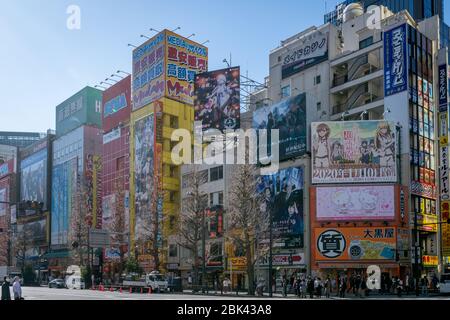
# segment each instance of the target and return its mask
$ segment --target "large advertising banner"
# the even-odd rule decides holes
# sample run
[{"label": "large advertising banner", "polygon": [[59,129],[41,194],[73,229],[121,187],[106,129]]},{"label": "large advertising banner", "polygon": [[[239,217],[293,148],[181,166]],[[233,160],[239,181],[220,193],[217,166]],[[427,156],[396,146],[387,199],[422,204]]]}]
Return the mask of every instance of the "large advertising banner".
[{"label": "large advertising banner", "polygon": [[41,220],[25,223],[27,224],[19,224],[17,227],[18,234],[23,232],[26,237],[30,239],[34,242],[38,242],[42,243],[46,241],[47,237],[47,219],[41,219]]},{"label": "large advertising banner", "polygon": [[103,111],[102,128],[104,132],[108,132],[117,126],[121,122],[125,122],[129,119],[131,110],[131,76],[127,76],[114,85],[103,92],[102,100],[103,102]]},{"label": "large advertising banner", "polygon": [[227,129],[238,129],[240,126],[240,67],[234,67],[200,74],[196,76],[195,85],[194,103],[195,107],[195,121],[202,121],[202,128],[204,131],[211,128],[223,131]]},{"label": "large advertising banner", "polygon": [[396,153],[397,155],[396,129],[394,123],[383,121],[342,121],[340,122],[315,122],[311,124],[312,148],[312,165],[313,169],[312,178],[312,184],[331,183],[386,182],[396,182],[397,176]]},{"label": "large advertising banner", "polygon": [[394,186],[368,186],[346,186],[324,187],[317,187],[316,192],[316,217],[317,221],[324,220],[395,220],[395,190]]},{"label": "large advertising banner", "polygon": [[44,149],[28,157],[21,161],[21,199],[26,200],[42,202],[46,202],[47,174],[47,149]]},{"label": "large advertising banner", "polygon": [[188,39],[180,36],[170,31],[165,30],[166,42],[166,49],[167,60],[165,73],[166,79],[166,96],[177,101],[193,105],[194,103],[194,84],[196,74],[208,71],[208,49],[204,46]]},{"label": "large advertising banner", "polygon": [[165,91],[164,72],[164,33],[160,33],[144,43],[133,51],[132,68],[133,79],[132,84],[133,86],[132,91],[133,111],[134,111],[162,97],[163,97]]},{"label": "large advertising banner", "polygon": [[138,241],[140,240],[147,241],[152,238],[153,219],[152,200],[152,196],[154,192],[154,131],[154,115],[152,114],[136,121],[134,125],[134,145],[135,157],[134,161],[135,195],[135,240]]},{"label": "large advertising banner", "polygon": [[281,57],[282,61],[282,80],[328,59],[328,34],[317,31],[306,37],[301,44],[289,51]]},{"label": "large advertising banner", "polygon": [[77,183],[76,179],[77,175],[77,160],[76,158],[56,166],[53,168],[52,183],[52,203],[51,236],[51,245],[68,245],[68,240],[69,224],[73,206],[72,198],[77,189]]},{"label": "large advertising banner", "polygon": [[304,242],[304,223],[303,200],[304,176],[303,167],[283,169],[279,171],[275,174],[271,175],[259,176],[257,183],[257,193],[263,196],[264,200],[261,205],[261,212],[271,211],[273,220],[273,231],[275,235],[276,246],[287,248],[303,248]]},{"label": "large advertising banner", "polygon": [[[7,188],[4,188],[0,189],[0,202],[8,202],[8,192]],[[3,203],[0,203],[0,217],[5,216],[7,212],[7,204]]]},{"label": "large advertising banner", "polygon": [[111,195],[104,196],[102,199],[102,229],[113,231],[113,225],[115,217],[116,203],[116,198],[115,194],[111,194]]},{"label": "large advertising banner", "polygon": [[[271,149],[279,146],[279,160],[284,160],[304,155],[306,152],[306,137],[307,133],[306,122],[306,95],[305,93],[289,98],[275,105],[262,107],[256,110],[253,115],[253,128],[258,129],[267,129],[267,143],[268,145],[267,152],[269,156],[271,153]],[[279,129],[279,145],[271,141],[271,129]],[[259,142],[259,148],[264,148],[264,142]]]},{"label": "large advertising banner", "polygon": [[[385,97],[387,97],[404,91],[408,89],[407,79],[407,60],[408,56],[407,47],[407,28],[405,23],[388,31],[384,32],[384,83]],[[420,84],[418,88],[422,88]]]},{"label": "large advertising banner", "polygon": [[316,228],[314,231],[314,239],[316,247],[315,254],[316,261],[345,260],[355,261],[370,260],[394,260],[397,240],[396,229],[392,227],[376,227],[358,228]]},{"label": "large advertising banner", "polygon": [[[450,225],[445,223],[444,222],[441,226],[442,249],[442,255],[445,256],[450,257]],[[442,221],[447,222],[450,218],[450,201],[441,201],[441,217]]]},{"label": "large advertising banner", "polygon": [[439,112],[447,112],[448,110],[448,82],[447,63],[439,65],[438,75],[439,99]]}]

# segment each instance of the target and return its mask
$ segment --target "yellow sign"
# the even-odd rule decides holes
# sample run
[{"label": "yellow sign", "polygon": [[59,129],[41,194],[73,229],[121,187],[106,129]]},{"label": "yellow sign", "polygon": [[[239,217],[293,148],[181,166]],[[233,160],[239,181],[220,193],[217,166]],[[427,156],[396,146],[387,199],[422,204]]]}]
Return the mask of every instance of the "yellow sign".
[{"label": "yellow sign", "polygon": [[422,262],[423,266],[437,266],[439,264],[438,261],[438,256],[422,256]]},{"label": "yellow sign", "polygon": [[448,136],[443,136],[441,137],[440,138],[440,144],[441,146],[445,146],[448,145]]}]

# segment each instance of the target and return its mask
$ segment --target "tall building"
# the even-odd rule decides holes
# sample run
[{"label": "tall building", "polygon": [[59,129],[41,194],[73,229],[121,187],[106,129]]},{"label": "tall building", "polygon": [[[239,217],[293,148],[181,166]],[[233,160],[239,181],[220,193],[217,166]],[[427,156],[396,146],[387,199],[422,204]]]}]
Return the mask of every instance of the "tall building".
[{"label": "tall building", "polygon": [[345,0],[335,6],[335,9],[324,16],[324,24],[329,22],[336,25],[342,24],[343,20],[344,10],[349,4],[356,3],[361,3],[364,10],[373,5],[377,6],[381,5],[386,7],[393,12],[397,13],[403,10],[407,10],[416,21],[420,21],[431,17],[438,14],[442,20],[444,19],[443,0],[409,0],[405,1],[393,0]]},{"label": "tall building", "polygon": [[[100,229],[102,220],[101,213],[101,160],[103,135],[101,125],[102,91],[90,87],[86,87],[56,107],[56,138],[53,143],[51,223],[50,244],[50,251],[46,256],[49,262],[49,274],[53,276],[59,276],[69,264],[87,264],[88,254],[83,254],[87,240],[88,228]],[[99,263],[93,258],[94,273],[99,273]]]},{"label": "tall building", "polygon": [[179,213],[180,197],[180,168],[172,163],[171,154],[173,143],[170,139],[174,129],[184,128],[192,132],[194,119],[193,100],[195,74],[207,70],[208,49],[193,41],[178,35],[168,30],[163,30],[133,51],[133,81],[132,94],[133,106],[130,123],[130,231],[132,252],[146,271],[160,268],[167,269],[167,238],[175,232],[176,220]]},{"label": "tall building", "polygon": [[0,134],[0,145],[4,145],[13,146],[21,148],[28,146],[45,137],[46,133],[23,132],[5,132],[1,131]]},{"label": "tall building", "polygon": [[49,235],[51,204],[51,182],[52,160],[52,143],[55,137],[54,135],[49,133],[46,137],[25,148],[20,151],[19,166],[20,194],[19,199],[22,201],[34,201],[42,204],[37,210],[30,210],[33,208],[19,206],[17,209],[17,224],[16,228],[19,244],[14,243],[26,249],[22,257],[25,261],[19,261],[23,264],[32,264],[36,273],[36,277],[40,276],[40,279],[47,279],[48,273],[47,265],[40,262],[35,263],[41,255],[43,256],[48,252],[50,240]]},{"label": "tall building", "polygon": [[[360,6],[352,6],[337,29],[333,24],[311,28],[282,42],[280,47],[271,52],[269,86],[265,93],[260,91],[254,97],[254,119],[258,119],[258,109],[271,108],[273,114],[280,113],[279,101],[287,101],[302,93],[306,95],[306,125],[312,129],[308,131],[306,160],[296,158],[294,163],[286,163],[286,167],[302,166],[305,172],[311,172],[311,177],[304,175],[303,190],[309,190],[309,196],[303,201],[305,242],[302,250],[309,272],[324,276],[365,272],[369,265],[376,263],[384,274],[405,276],[414,272],[416,276],[438,274],[438,266],[445,258],[441,251],[439,231],[440,209],[438,168],[439,162],[438,110],[437,83],[440,20],[437,16],[425,19],[418,23],[405,11],[395,14],[385,7],[379,7],[377,20],[382,21],[381,28],[372,28],[366,24],[370,15]],[[274,270],[277,275],[304,271],[300,268],[279,266],[280,271]],[[392,149],[384,148],[384,153],[378,153],[389,140]],[[381,206],[383,202],[391,204],[385,213]],[[319,50],[321,43],[327,43],[329,50]],[[282,161],[279,168],[286,168]]]},{"label": "tall building", "polygon": [[130,137],[130,118],[132,105],[131,100],[131,75],[123,79],[103,92],[103,109],[102,121],[103,135],[102,158],[102,185],[101,189],[102,193],[102,229],[113,232],[111,238],[113,245],[104,251],[103,279],[114,279],[114,275],[120,273],[120,267],[118,264],[129,252],[128,244],[129,226],[129,189],[130,147],[129,143]]}]

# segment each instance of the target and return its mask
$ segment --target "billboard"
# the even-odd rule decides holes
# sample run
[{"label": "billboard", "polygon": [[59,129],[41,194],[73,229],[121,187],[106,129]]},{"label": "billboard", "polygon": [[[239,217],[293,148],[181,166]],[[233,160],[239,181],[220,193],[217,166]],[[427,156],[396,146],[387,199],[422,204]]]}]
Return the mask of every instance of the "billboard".
[{"label": "billboard", "polygon": [[165,73],[166,81],[166,96],[177,101],[193,105],[194,103],[194,84],[196,74],[208,71],[208,48],[188,39],[180,36],[165,29],[166,45],[165,51],[167,56],[167,60]]},{"label": "billboard", "polygon": [[232,130],[240,128],[240,67],[235,67],[198,74],[195,79],[195,91],[194,95],[195,117],[195,121],[201,121],[203,131],[211,128],[221,130],[232,129]]},{"label": "billboard", "polygon": [[47,149],[44,149],[22,160],[20,165],[21,171],[21,199],[26,200],[42,202],[46,203],[47,175]]},{"label": "billboard", "polygon": [[133,86],[132,91],[133,111],[138,109],[162,97],[163,97],[165,91],[164,72],[164,53],[165,49],[164,44],[164,33],[160,33],[150,39],[133,51],[132,66],[133,81],[132,82]]},{"label": "billboard", "polygon": [[[407,61],[408,57],[407,46],[407,32],[406,23],[384,32],[384,85],[385,97],[387,97],[407,90]],[[420,90],[422,86],[418,84]]]},{"label": "billboard", "polygon": [[397,240],[396,232],[395,228],[387,227],[368,227],[366,228],[316,228],[314,231],[315,257],[317,261],[342,260],[360,261],[365,260],[394,260]]},{"label": "billboard", "polygon": [[111,195],[104,196],[102,199],[102,229],[113,231],[112,230],[115,217],[116,202],[116,198],[115,194],[111,194]]},{"label": "billboard", "polygon": [[[262,107],[256,110],[253,115],[253,128],[258,129],[267,129],[268,156],[270,151],[275,145],[271,140],[271,129],[279,129],[279,160],[285,160],[291,158],[300,156],[306,154],[306,138],[307,134],[306,125],[306,94],[302,94],[289,98],[275,105]],[[265,147],[264,142],[260,142],[259,147]]]},{"label": "billboard", "polygon": [[130,117],[131,107],[131,76],[127,76],[114,85],[104,91],[102,100],[103,102],[103,112],[102,127],[104,132],[108,132],[119,125],[120,122],[124,122],[128,121]]},{"label": "billboard", "polygon": [[317,31],[308,36],[303,38],[302,43],[281,56],[282,64],[282,80],[328,59],[328,34]]},{"label": "billboard", "polygon": [[[7,188],[1,188],[0,191],[0,202],[7,202],[9,201],[8,196],[8,192]],[[1,203],[0,204],[0,217],[5,216],[7,212],[7,204]]]},{"label": "billboard", "polygon": [[276,174],[270,175],[259,176],[257,183],[257,194],[262,195],[264,199],[261,205],[261,211],[264,212],[271,210],[273,231],[280,247],[291,248],[302,248],[304,243],[304,224],[303,201],[304,173],[302,167],[291,168],[280,170]]},{"label": "billboard", "polygon": [[[442,255],[450,257],[450,225],[448,224],[443,223],[441,226]],[[445,222],[449,220],[450,218],[450,201],[442,201],[441,204],[441,220]]]},{"label": "billboard", "polygon": [[134,160],[135,207],[135,240],[150,240],[151,236],[153,221],[152,200],[152,196],[154,192],[154,120],[154,113],[136,121],[134,125],[134,151],[135,155]]},{"label": "billboard", "polygon": [[72,198],[77,189],[77,160],[76,158],[53,167],[52,176],[52,197],[51,240],[51,245],[68,245],[68,240],[69,225],[73,203]]},{"label": "billboard", "polygon": [[344,186],[322,187],[317,187],[316,192],[316,217],[317,221],[324,220],[395,220],[395,190],[394,186],[368,186]]},{"label": "billboard", "polygon": [[18,233],[24,233],[28,239],[32,239],[33,242],[45,242],[47,239],[47,219],[43,219],[35,221],[17,225],[17,229]]},{"label": "billboard", "polygon": [[311,123],[312,153],[312,184],[333,183],[384,182],[397,182],[397,171],[396,156],[397,152],[396,129],[394,123],[383,121],[343,121],[339,122],[315,122]]}]

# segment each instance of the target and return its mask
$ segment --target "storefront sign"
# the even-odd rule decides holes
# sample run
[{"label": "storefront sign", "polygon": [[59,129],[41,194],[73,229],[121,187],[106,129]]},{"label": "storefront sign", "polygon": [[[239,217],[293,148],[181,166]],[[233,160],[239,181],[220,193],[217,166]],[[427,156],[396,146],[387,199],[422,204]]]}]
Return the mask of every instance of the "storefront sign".
[{"label": "storefront sign", "polygon": [[442,112],[447,112],[448,108],[448,85],[447,68],[447,64],[441,64],[443,65],[439,65],[438,77],[439,83],[438,81],[439,91],[439,111]]},{"label": "storefront sign", "polygon": [[316,246],[315,255],[317,261],[338,260],[351,260],[355,261],[370,260],[393,260],[395,256],[396,244],[397,240],[396,235],[396,229],[387,227],[369,227],[365,228],[336,228],[334,229],[320,228],[315,229],[315,242]]},{"label": "storefront sign", "polygon": [[411,193],[417,195],[435,199],[436,197],[436,187],[432,185],[423,183],[416,181],[411,181]]},{"label": "storefront sign", "polygon": [[119,139],[121,136],[121,129],[119,128],[117,128],[108,133],[103,135],[103,144],[106,144],[112,141]]},{"label": "storefront sign", "polygon": [[422,256],[422,262],[423,266],[428,267],[433,267],[438,266],[438,256]]}]

